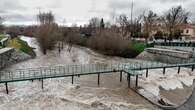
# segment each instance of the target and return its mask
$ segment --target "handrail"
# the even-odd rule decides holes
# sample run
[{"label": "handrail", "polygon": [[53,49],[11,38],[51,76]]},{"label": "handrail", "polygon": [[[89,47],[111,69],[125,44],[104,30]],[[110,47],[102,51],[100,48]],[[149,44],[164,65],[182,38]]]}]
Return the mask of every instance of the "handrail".
[{"label": "handrail", "polygon": [[195,63],[176,64],[166,64],[154,62],[152,63],[127,63],[109,64],[102,63],[100,64],[90,64],[78,65],[52,66],[35,68],[23,69],[19,69],[7,71],[0,71],[0,83],[11,82],[15,82],[19,80],[27,80],[42,79],[60,77],[73,76],[80,75],[84,75],[93,74],[110,72],[121,71],[127,71],[125,72],[131,71],[130,74],[133,75],[143,74],[144,73],[139,73],[135,71],[150,69],[159,69],[163,68],[163,69],[167,68],[182,67],[190,67],[194,68],[195,64]]}]

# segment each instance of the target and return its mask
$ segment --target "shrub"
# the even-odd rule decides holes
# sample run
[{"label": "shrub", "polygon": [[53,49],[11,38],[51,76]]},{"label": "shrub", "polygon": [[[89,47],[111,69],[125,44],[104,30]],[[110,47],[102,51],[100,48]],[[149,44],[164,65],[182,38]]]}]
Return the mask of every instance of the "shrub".
[{"label": "shrub", "polygon": [[143,52],[146,47],[147,46],[143,43],[133,42],[130,44],[130,48],[131,47],[136,51],[139,53]]},{"label": "shrub", "polygon": [[106,32],[108,33],[103,33],[100,35],[90,38],[88,42],[88,47],[89,47],[98,51],[99,51],[104,54],[109,55],[115,56],[128,57],[128,58],[130,57],[134,57],[138,55],[139,53],[133,48],[129,46],[130,41],[122,39],[122,37],[121,37],[116,33],[112,33]]},{"label": "shrub", "polygon": [[101,53],[107,55],[114,56],[118,56],[128,58],[133,58],[137,56],[140,53],[146,48],[146,45],[143,43],[132,42],[128,40],[123,39],[119,34],[111,32],[103,32],[94,36],[87,38],[89,37],[84,37],[78,34],[73,32],[69,32],[66,37],[65,41],[71,46],[72,46],[72,44],[78,45],[85,46]]}]

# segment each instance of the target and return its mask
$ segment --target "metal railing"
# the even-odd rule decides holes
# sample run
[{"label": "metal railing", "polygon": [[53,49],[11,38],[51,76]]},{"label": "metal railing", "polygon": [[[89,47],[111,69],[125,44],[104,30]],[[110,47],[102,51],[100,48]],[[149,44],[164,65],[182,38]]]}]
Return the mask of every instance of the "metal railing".
[{"label": "metal railing", "polygon": [[23,81],[28,80],[45,79],[50,78],[65,77],[82,75],[97,74],[106,73],[123,71],[133,75],[144,74],[136,71],[150,69],[170,68],[179,67],[192,67],[192,69],[194,68],[195,64],[195,63],[175,64],[166,64],[155,62],[145,62],[143,63],[128,63],[108,64],[103,64],[105,63],[97,64],[93,64],[75,65],[71,65],[57,66],[45,67],[35,68],[19,69],[7,71],[0,71],[0,83],[11,82]]}]

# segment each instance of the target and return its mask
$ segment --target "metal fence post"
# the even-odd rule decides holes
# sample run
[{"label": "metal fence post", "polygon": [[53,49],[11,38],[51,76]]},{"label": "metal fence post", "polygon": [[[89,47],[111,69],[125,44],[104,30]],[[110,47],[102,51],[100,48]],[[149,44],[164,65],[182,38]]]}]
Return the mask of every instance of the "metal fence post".
[{"label": "metal fence post", "polygon": [[178,75],[180,73],[180,69],[181,67],[179,65],[178,70]]},{"label": "metal fence post", "polygon": [[8,94],[9,93],[8,88],[8,83],[7,82],[5,83],[6,89],[6,93]]},{"label": "metal fence post", "polygon": [[138,75],[136,75],[136,89],[138,86]]},{"label": "metal fence post", "polygon": [[100,73],[98,73],[98,87],[100,84]]},{"label": "metal fence post", "polygon": [[120,71],[120,82],[122,82],[122,71]]},{"label": "metal fence post", "polygon": [[194,71],[194,65],[192,65],[192,71]]},{"label": "metal fence post", "polygon": [[148,67],[146,70],[146,78],[148,78]]},{"label": "metal fence post", "polygon": [[166,69],[167,68],[163,67],[163,73],[165,76]]},{"label": "metal fence post", "polygon": [[43,85],[43,78],[41,81],[42,85],[42,90],[44,88]]}]

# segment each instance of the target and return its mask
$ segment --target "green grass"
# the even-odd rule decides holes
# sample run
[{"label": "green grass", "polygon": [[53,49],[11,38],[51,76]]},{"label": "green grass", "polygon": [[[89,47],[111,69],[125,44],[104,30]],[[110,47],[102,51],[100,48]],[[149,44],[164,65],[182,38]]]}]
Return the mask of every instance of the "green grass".
[{"label": "green grass", "polygon": [[147,48],[147,46],[145,44],[145,43],[132,42],[130,45],[132,49],[133,49],[139,53],[143,52],[145,48]]},{"label": "green grass", "polygon": [[19,38],[15,38],[8,41],[8,47],[13,47],[20,50],[25,53],[30,54],[32,53],[33,49],[29,46],[27,42],[24,41]]},{"label": "green grass", "polygon": [[0,35],[0,40],[4,39],[5,38],[7,37],[3,35]]}]

